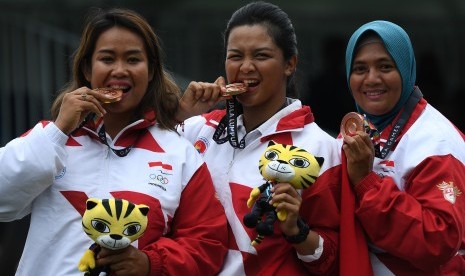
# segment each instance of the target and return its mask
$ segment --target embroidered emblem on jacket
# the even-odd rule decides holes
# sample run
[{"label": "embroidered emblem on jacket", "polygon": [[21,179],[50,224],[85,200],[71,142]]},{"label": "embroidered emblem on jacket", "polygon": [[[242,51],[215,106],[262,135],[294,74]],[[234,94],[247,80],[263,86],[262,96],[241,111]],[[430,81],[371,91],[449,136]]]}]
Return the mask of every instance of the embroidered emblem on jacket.
[{"label": "embroidered emblem on jacket", "polygon": [[374,165],[374,171],[382,178],[386,177],[387,176],[394,177],[395,175],[395,164],[394,160],[383,160],[378,163]]},{"label": "embroidered emblem on jacket", "polygon": [[393,160],[384,160],[379,163],[383,172],[390,173],[394,173],[394,170],[395,164]]},{"label": "embroidered emblem on jacket", "polygon": [[149,176],[150,179],[148,184],[159,187],[160,188],[165,191],[166,191],[165,185],[169,183],[169,176],[172,175],[172,166],[169,164],[165,164],[160,161],[156,161],[158,162],[150,162],[148,163],[149,167],[153,167],[157,169],[152,173]]},{"label": "embroidered emblem on jacket", "polygon": [[451,203],[454,204],[456,200],[457,196],[461,195],[462,192],[457,188],[459,187],[454,186],[452,182],[450,182],[448,183],[443,181],[443,182],[437,185],[437,187],[441,190],[442,190],[444,198]]},{"label": "embroidered emblem on jacket", "polygon": [[53,178],[56,180],[63,178],[66,173],[66,167],[64,167],[60,173],[60,174],[57,175]]},{"label": "embroidered emblem on jacket", "polygon": [[200,154],[204,154],[207,149],[209,145],[209,141],[204,137],[199,137],[197,141],[194,144],[194,146]]}]

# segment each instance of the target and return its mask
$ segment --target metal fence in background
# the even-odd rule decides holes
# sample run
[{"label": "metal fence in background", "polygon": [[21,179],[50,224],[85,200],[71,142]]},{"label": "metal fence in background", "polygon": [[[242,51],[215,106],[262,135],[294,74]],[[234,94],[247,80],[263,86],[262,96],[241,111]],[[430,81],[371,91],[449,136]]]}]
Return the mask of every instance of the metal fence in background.
[{"label": "metal fence in background", "polygon": [[[70,74],[70,58],[79,41],[77,36],[52,26],[45,25],[37,22],[27,21],[23,17],[0,13],[0,146],[4,146],[7,142],[23,133],[32,127],[40,120],[50,117],[50,108],[53,97],[64,85],[68,81]],[[21,254],[29,224],[29,216],[21,220],[7,223],[0,223],[0,269],[2,275],[14,275],[17,262]]]},{"label": "metal fence in background", "polygon": [[0,21],[0,142],[2,146],[12,139],[25,132],[41,119],[50,117],[50,108],[52,99],[68,80],[70,75],[70,59],[79,42],[79,37],[75,34],[42,23],[25,20],[24,16],[19,16],[8,14],[1,14]]}]

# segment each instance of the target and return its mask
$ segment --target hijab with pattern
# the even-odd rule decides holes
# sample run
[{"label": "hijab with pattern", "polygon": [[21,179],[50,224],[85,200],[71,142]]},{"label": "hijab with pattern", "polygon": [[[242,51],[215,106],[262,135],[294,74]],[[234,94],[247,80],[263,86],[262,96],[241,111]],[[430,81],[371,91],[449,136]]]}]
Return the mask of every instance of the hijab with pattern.
[{"label": "hijab with pattern", "polygon": [[365,38],[371,33],[376,34],[382,41],[385,48],[395,63],[402,80],[402,90],[400,98],[392,110],[385,114],[377,116],[366,112],[356,103],[357,111],[362,114],[366,114],[367,118],[374,124],[380,132],[388,125],[389,125],[406,103],[414,89],[416,78],[416,65],[413,48],[409,36],[400,26],[388,21],[377,20],[365,24],[355,31],[349,40],[346,51],[346,77],[350,87],[349,81],[351,72],[353,59],[360,44],[363,44]]}]

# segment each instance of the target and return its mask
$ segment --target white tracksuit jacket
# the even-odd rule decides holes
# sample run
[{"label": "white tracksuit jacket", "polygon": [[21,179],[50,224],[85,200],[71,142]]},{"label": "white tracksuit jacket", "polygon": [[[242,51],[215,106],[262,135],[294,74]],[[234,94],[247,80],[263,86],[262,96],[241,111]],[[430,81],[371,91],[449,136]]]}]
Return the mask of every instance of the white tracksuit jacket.
[{"label": "white tracksuit jacket", "polygon": [[0,221],[13,221],[31,213],[31,225],[17,274],[26,276],[37,275],[83,275],[76,267],[82,254],[93,242],[82,230],[81,220],[87,198],[123,198],[138,204],[143,203],[150,207],[148,227],[143,236],[133,244],[148,255],[151,263],[151,275],[167,274],[190,275],[195,271],[205,275],[213,274],[220,268],[227,249],[225,245],[227,236],[226,219],[220,203],[215,197],[210,175],[203,160],[193,146],[175,132],[164,130],[145,120],[139,120],[125,128],[113,141],[108,140],[114,149],[134,145],[128,156],[119,157],[100,141],[93,127],[84,127],[69,136],[64,135],[53,123],[41,122],[24,136],[13,140],[0,150]]},{"label": "white tracksuit jacket", "polygon": [[[246,135],[245,149],[234,149],[229,143],[217,144],[212,138],[218,123],[225,114],[225,110],[217,110],[207,114],[190,118],[178,129],[187,139],[191,141],[203,156],[211,172],[216,190],[225,209],[230,228],[229,240],[230,238],[229,252],[220,275],[306,275],[310,273],[330,275],[337,272],[337,266],[339,211],[340,147],[335,139],[319,128],[313,120],[313,115],[308,106],[302,106],[300,101],[295,100],[257,128]],[[315,184],[303,192],[303,202],[301,208],[301,215],[314,231],[318,232],[324,241],[322,256],[304,256],[299,259],[295,250],[282,236],[276,224],[274,236],[268,236],[255,248],[249,244],[256,236],[255,230],[245,227],[242,221],[245,214],[250,211],[246,204],[250,191],[264,183],[258,168],[259,157],[263,154],[269,140],[273,140],[278,143],[295,145],[303,148],[315,155],[325,159],[320,175]],[[246,133],[240,116],[238,122],[239,141]]]},{"label": "white tracksuit jacket", "polygon": [[[355,188],[357,203],[355,213],[362,226],[369,241],[372,265],[375,275],[465,275],[465,137],[443,115],[422,99],[417,105],[397,139],[391,152],[383,159],[375,158],[373,168],[374,172],[365,177]],[[385,143],[392,128],[390,124],[381,134],[381,147]]]}]

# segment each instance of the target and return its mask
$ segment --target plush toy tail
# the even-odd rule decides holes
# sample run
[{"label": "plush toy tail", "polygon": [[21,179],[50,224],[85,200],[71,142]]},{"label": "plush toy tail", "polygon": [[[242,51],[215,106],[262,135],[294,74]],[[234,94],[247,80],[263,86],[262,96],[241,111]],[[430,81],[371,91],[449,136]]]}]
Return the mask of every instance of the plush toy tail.
[{"label": "plush toy tail", "polygon": [[263,240],[265,237],[265,236],[258,234],[255,239],[251,242],[251,245],[255,247],[256,246],[260,244]]}]

